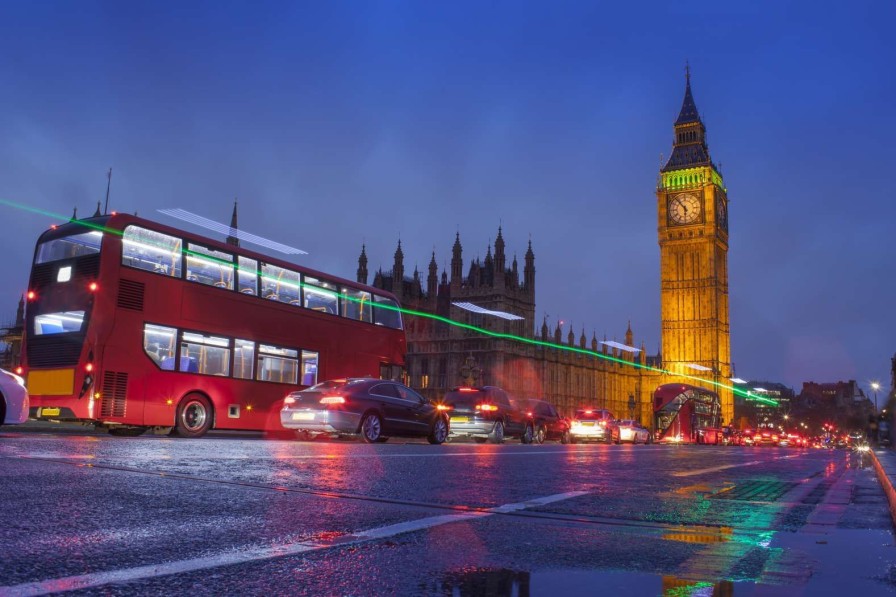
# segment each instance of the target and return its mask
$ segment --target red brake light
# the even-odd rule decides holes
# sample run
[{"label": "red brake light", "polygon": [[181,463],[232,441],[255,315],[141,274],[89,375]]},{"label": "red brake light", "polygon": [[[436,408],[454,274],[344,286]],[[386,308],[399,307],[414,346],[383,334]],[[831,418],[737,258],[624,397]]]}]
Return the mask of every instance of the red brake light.
[{"label": "red brake light", "polygon": [[328,396],[321,398],[319,402],[322,404],[345,404],[345,398],[341,396]]},{"label": "red brake light", "polygon": [[452,409],[452,406],[443,404],[440,404],[436,405],[437,410],[442,411],[447,411]]},{"label": "red brake light", "polygon": [[85,365],[85,369],[87,372],[91,372],[93,369],[93,365],[92,363],[88,363]]},{"label": "red brake light", "polygon": [[88,287],[91,292],[95,292],[98,288],[98,286],[96,282],[91,282]]},{"label": "red brake light", "polygon": [[458,389],[458,391],[463,392],[475,392],[479,391],[475,388],[466,387],[462,387]]},{"label": "red brake light", "polygon": [[19,366],[15,368],[15,373],[21,376],[24,372],[24,371],[23,367]]},{"label": "red brake light", "polygon": [[478,410],[485,411],[497,411],[498,407],[494,405],[490,404],[480,404],[476,406],[477,411]]},{"label": "red brake light", "polygon": [[593,410],[584,410],[585,414],[593,414]]},{"label": "red brake light", "polygon": [[29,291],[27,294],[27,298],[29,301],[33,301],[36,297],[36,293],[33,291]]},{"label": "red brake light", "polygon": [[287,396],[284,400],[284,404],[288,405],[293,404],[296,402],[295,398],[291,396]]}]

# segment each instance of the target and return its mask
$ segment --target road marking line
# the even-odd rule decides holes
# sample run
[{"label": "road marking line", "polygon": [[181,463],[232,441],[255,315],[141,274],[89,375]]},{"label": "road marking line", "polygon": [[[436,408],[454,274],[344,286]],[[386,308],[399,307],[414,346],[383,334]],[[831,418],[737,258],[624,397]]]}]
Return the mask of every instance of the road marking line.
[{"label": "road marking line", "polygon": [[267,560],[372,541],[470,519],[479,519],[502,513],[517,511],[585,495],[586,491],[573,491],[534,499],[524,502],[502,505],[488,510],[437,516],[385,526],[338,537],[327,541],[305,542],[250,548],[239,551],[230,551],[212,556],[138,567],[73,576],[0,587],[0,594],[12,597],[27,597],[97,587],[113,583],[122,583],[231,565]]},{"label": "road marking line", "polygon": [[[687,477],[734,468],[750,466],[770,462],[770,460],[756,460],[743,463],[738,463],[688,471],[685,471],[672,473],[672,476],[677,477]],[[803,453],[799,454],[794,454],[785,456],[781,456],[770,459],[775,460],[786,459],[804,456],[806,455]]]}]

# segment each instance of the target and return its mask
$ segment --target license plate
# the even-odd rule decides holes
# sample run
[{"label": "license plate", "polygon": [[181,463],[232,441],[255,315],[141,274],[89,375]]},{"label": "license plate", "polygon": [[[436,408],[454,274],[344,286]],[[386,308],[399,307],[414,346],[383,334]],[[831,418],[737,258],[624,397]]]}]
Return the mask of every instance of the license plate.
[{"label": "license plate", "polygon": [[298,412],[292,414],[292,420],[312,420],[315,418],[314,413],[308,412]]},{"label": "license plate", "polygon": [[593,422],[582,422],[581,425],[585,427],[592,427],[596,424]]},{"label": "license plate", "polygon": [[46,407],[41,409],[40,416],[44,417],[51,416],[60,416],[60,408],[57,407],[49,408]]},{"label": "license plate", "polygon": [[465,423],[469,422],[469,417],[450,417],[450,422],[453,423]]}]

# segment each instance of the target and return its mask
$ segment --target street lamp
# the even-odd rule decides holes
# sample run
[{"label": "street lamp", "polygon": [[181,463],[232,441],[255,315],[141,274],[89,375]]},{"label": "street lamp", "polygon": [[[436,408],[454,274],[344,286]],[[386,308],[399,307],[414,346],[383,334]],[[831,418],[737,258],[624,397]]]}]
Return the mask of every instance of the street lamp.
[{"label": "street lamp", "polygon": [[875,413],[879,412],[878,411],[878,406],[877,393],[880,387],[880,383],[876,381],[871,382],[870,386],[874,392],[874,397]]}]

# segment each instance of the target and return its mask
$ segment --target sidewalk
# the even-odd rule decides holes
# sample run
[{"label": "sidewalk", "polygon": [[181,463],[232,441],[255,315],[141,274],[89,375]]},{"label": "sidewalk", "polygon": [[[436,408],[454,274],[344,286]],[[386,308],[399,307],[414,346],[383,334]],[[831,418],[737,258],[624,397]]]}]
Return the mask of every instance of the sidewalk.
[{"label": "sidewalk", "polygon": [[878,478],[886,494],[892,519],[896,526],[896,487],[893,486],[896,481],[896,450],[883,448],[876,448],[870,451],[875,470]]}]

